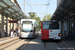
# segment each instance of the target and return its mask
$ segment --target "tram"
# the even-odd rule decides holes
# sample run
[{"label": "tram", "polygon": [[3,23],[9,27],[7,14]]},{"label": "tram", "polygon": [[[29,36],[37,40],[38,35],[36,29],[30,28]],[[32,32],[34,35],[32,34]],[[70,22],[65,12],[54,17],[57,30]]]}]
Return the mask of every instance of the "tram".
[{"label": "tram", "polygon": [[20,40],[22,38],[35,38],[37,35],[36,30],[37,26],[37,22],[33,19],[21,19],[21,28],[20,32],[21,30],[20,34],[20,38],[19,36]]},{"label": "tram", "polygon": [[47,40],[56,40],[61,41],[61,22],[59,21],[42,21],[41,24],[41,39],[42,41]]}]

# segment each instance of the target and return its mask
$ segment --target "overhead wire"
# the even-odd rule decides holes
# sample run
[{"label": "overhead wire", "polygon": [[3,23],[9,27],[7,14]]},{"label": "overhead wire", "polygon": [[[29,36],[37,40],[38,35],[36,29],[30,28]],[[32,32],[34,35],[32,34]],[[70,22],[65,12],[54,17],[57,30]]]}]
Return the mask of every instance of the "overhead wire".
[{"label": "overhead wire", "polygon": [[[48,0],[47,3],[48,3],[46,9],[45,13],[47,14],[50,3],[51,0]],[[31,9],[32,9],[33,12],[32,6],[31,8],[30,4],[29,5],[30,2],[30,0],[29,1],[29,3],[26,1],[26,2],[29,6],[30,8]]]},{"label": "overhead wire", "polygon": [[31,10],[32,8],[32,12],[33,11],[32,7],[29,5],[27,1],[26,2],[29,6]]},{"label": "overhead wire", "polygon": [[30,0],[29,0],[29,4],[30,2]]},{"label": "overhead wire", "polygon": [[48,4],[46,8],[46,21],[47,19],[47,14],[50,3],[51,0],[48,0],[47,4],[48,2]]},{"label": "overhead wire", "polygon": [[51,0],[48,0],[47,4],[48,2],[48,4],[46,8],[46,13],[47,13],[50,3]]}]

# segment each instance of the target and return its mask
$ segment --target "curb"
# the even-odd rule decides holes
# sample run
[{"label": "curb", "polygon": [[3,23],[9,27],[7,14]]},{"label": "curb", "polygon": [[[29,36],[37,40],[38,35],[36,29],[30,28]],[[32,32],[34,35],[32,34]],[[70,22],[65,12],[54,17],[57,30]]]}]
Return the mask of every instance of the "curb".
[{"label": "curb", "polygon": [[19,37],[15,37],[17,38],[14,38],[3,41],[0,42],[0,45],[2,45],[6,43],[10,42],[14,40],[19,39]]}]

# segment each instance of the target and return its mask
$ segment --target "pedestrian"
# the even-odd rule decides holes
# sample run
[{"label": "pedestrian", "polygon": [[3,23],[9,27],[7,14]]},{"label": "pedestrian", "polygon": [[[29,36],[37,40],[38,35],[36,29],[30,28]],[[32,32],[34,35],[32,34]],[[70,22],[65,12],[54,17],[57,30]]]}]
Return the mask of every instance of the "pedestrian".
[{"label": "pedestrian", "polygon": [[11,37],[14,37],[14,31],[13,26],[11,30],[10,29],[11,33]]},{"label": "pedestrian", "polygon": [[16,36],[18,36],[18,28],[16,28]]},{"label": "pedestrian", "polygon": [[67,39],[71,39],[72,37],[71,38],[72,34],[71,36],[71,31],[70,31],[66,38]]},{"label": "pedestrian", "polygon": [[4,37],[5,35],[5,29],[4,31]]},{"label": "pedestrian", "polygon": [[14,34],[16,36],[17,36],[16,32],[16,28],[15,27]]},{"label": "pedestrian", "polygon": [[18,31],[19,37],[20,35],[20,29],[19,27]]}]

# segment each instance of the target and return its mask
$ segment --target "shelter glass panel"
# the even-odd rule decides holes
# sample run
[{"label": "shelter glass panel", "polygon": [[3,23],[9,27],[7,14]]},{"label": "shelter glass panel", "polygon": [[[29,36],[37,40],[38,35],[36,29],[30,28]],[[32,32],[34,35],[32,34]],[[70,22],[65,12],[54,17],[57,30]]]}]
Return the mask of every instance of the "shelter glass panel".
[{"label": "shelter glass panel", "polygon": [[12,12],[16,12],[10,8],[8,10]]},{"label": "shelter glass panel", "polygon": [[1,10],[3,8],[1,7],[0,7]]},{"label": "shelter glass panel", "polygon": [[3,0],[4,2],[10,6],[14,4],[10,1],[12,0]]},{"label": "shelter glass panel", "polygon": [[5,12],[9,14],[10,12],[6,10],[4,10]]},{"label": "shelter glass panel", "polygon": [[20,9],[15,6],[11,7],[16,11],[20,11],[18,10]]},{"label": "shelter glass panel", "polygon": [[7,5],[6,5],[2,2],[0,0],[0,6],[5,7],[7,7]]}]

